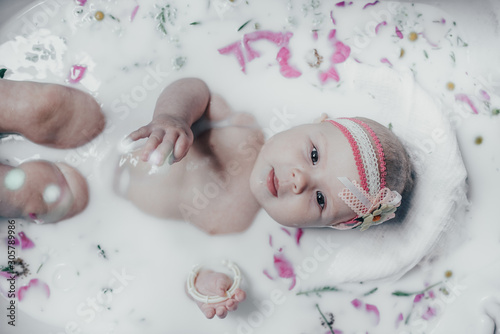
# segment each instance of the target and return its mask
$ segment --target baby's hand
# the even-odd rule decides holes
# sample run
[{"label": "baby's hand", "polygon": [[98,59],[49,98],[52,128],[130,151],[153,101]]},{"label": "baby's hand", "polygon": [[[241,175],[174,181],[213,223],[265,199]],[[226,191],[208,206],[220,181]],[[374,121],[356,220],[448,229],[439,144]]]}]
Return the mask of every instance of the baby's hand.
[{"label": "baby's hand", "polygon": [[168,155],[168,164],[180,161],[187,153],[193,142],[193,134],[187,121],[183,119],[168,115],[158,115],[148,124],[131,133],[128,138],[133,141],[143,138],[149,137],[145,145],[142,149],[141,160],[150,162],[155,165],[159,166],[163,164]]},{"label": "baby's hand", "polygon": [[[232,286],[232,280],[227,275],[209,270],[201,270],[197,276],[195,282],[196,289],[201,293],[205,295],[217,295],[222,297],[226,296],[226,291]],[[211,304],[207,304],[200,302],[196,302],[201,310],[208,319],[212,319],[216,315],[222,319],[226,317],[228,312],[236,310],[239,302],[241,302],[246,298],[246,294],[242,289],[236,289],[234,294],[231,298],[219,303]]]}]

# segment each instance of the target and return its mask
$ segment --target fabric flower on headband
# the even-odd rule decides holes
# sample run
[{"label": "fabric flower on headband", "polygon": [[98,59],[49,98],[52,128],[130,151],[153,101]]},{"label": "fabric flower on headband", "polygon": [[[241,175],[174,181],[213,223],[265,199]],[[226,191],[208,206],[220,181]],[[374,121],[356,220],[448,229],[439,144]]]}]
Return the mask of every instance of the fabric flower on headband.
[{"label": "fabric flower on headband", "polygon": [[397,209],[397,207],[384,204],[380,204],[379,207],[372,212],[370,212],[357,219],[363,223],[360,226],[360,230],[363,231],[367,229],[373,225],[378,225],[386,221],[395,217],[395,213]]},{"label": "fabric flower on headband", "polygon": [[395,213],[401,202],[402,198],[400,194],[385,187],[378,192],[377,196],[373,197],[369,194],[355,181],[351,181],[344,177],[337,178],[346,186],[338,196],[359,216],[353,220],[359,222],[354,227],[360,226],[361,231],[365,231],[370,227],[380,224],[395,217]]}]

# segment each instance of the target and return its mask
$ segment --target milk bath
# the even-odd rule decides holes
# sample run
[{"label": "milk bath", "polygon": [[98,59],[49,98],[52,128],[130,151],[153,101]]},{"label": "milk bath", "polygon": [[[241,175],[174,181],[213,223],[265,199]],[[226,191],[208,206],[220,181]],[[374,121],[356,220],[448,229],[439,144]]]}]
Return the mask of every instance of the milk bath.
[{"label": "milk bath", "polygon": [[[38,146],[13,135],[1,138],[1,162],[15,165],[30,159],[62,160],[76,167],[89,180],[90,204],[82,214],[57,224],[40,226],[16,219],[15,231],[19,241],[21,232],[35,244],[31,249],[16,245],[17,256],[29,265],[29,275],[16,279],[16,291],[36,279],[21,301],[15,298],[17,310],[16,328],[8,325],[5,315],[0,323],[1,333],[28,333],[29,322],[42,322],[36,330],[51,333],[178,333],[200,331],[211,333],[437,333],[462,332],[493,333],[494,321],[499,318],[500,292],[496,283],[500,274],[500,229],[492,209],[496,206],[495,186],[500,185],[500,156],[494,144],[499,141],[499,92],[498,50],[486,56],[484,41],[462,26],[459,11],[456,18],[436,7],[419,4],[384,2],[331,3],[316,1],[235,2],[221,1],[50,1],[34,3],[1,26],[0,68],[7,68],[5,79],[64,83],[92,93],[101,105],[107,119],[106,131],[90,143],[73,150],[56,150]],[[470,202],[457,209],[456,223],[417,267],[397,280],[332,284],[328,278],[329,265],[341,247],[355,241],[358,231],[342,233],[313,229],[302,231],[281,228],[263,211],[245,234],[210,237],[183,222],[161,220],[145,215],[113,192],[112,179],[123,137],[151,119],[155,102],[163,87],[179,77],[194,76],[204,79],[212,90],[224,96],[235,110],[254,113],[267,136],[299,124],[311,121],[325,111],[333,116],[376,115],[392,102],[369,92],[354,89],[364,69],[381,68],[413,73],[415,80],[433,98],[454,125],[468,173]],[[194,263],[214,263],[229,258],[241,267],[248,299],[224,320],[206,320],[184,291],[184,281]],[[257,31],[292,34],[287,45],[261,39],[250,45],[261,55],[250,62],[246,53],[239,59],[236,51],[223,54],[218,50],[241,43],[245,35]],[[335,50],[329,37],[335,28],[335,38],[351,48],[350,57],[334,66],[339,78],[322,80],[320,75],[332,68],[331,57]],[[283,255],[294,267],[295,279],[280,277],[272,259]],[[0,223],[1,244],[0,265],[7,264],[8,219]],[[284,45],[291,52],[286,64],[301,75],[292,78],[276,57]],[[1,276],[2,314],[7,314],[9,284]],[[440,143],[439,136],[422,141],[421,152],[427,152]],[[491,64],[475,62],[478,53]],[[397,115],[387,119],[386,126],[396,123]],[[101,22],[94,17],[99,10],[105,15]]]}]

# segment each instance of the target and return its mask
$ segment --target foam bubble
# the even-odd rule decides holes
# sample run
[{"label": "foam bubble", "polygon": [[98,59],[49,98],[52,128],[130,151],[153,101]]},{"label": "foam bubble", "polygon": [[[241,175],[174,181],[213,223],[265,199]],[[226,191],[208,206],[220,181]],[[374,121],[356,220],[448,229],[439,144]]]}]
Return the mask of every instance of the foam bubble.
[{"label": "foam bubble", "polygon": [[43,198],[46,203],[50,204],[56,202],[59,198],[61,194],[61,190],[60,190],[59,186],[58,186],[54,184],[49,184],[45,189],[43,193]]},{"label": "foam bubble", "polygon": [[21,188],[24,184],[26,177],[26,176],[23,170],[19,168],[17,168],[10,170],[6,175],[4,181],[5,187],[10,190],[17,190]]}]

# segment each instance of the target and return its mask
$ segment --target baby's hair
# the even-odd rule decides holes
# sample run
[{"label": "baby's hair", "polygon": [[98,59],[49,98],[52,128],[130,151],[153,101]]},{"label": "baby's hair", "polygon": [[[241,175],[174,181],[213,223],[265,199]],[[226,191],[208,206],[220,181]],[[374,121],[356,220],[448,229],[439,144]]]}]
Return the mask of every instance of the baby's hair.
[{"label": "baby's hair", "polygon": [[397,137],[391,130],[379,123],[370,119],[360,117],[356,117],[369,125],[376,134],[379,139],[383,149],[386,165],[387,174],[386,179],[386,184],[389,189],[399,192],[402,195],[409,194],[413,186],[414,181],[412,164],[406,151]]}]

